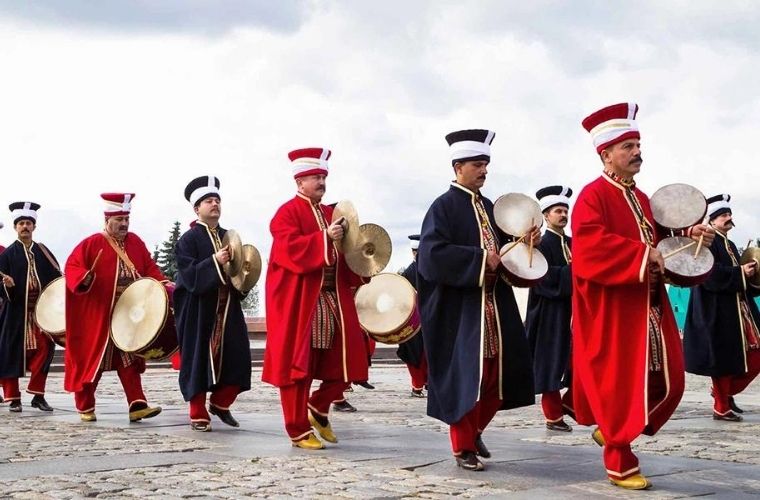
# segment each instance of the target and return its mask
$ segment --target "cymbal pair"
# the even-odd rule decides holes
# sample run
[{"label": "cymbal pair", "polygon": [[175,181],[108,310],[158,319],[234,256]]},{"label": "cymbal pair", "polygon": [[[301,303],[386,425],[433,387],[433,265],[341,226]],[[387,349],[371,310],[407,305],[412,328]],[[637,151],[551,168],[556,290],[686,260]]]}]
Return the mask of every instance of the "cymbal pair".
[{"label": "cymbal pair", "polygon": [[359,224],[358,215],[354,206],[349,200],[343,200],[335,206],[331,222],[341,221],[344,228],[344,235],[342,239],[335,242],[336,249],[344,254],[348,267],[357,274],[364,277],[371,277],[381,272],[389,263],[392,251],[392,243],[390,237],[385,229],[374,223]]},{"label": "cymbal pair", "polygon": [[230,260],[223,265],[223,269],[230,278],[233,285],[239,292],[246,293],[254,288],[260,277],[262,269],[262,260],[259,252],[256,247],[250,244],[243,244],[238,233],[231,229],[226,231],[222,241],[222,246],[227,246],[230,254]]}]

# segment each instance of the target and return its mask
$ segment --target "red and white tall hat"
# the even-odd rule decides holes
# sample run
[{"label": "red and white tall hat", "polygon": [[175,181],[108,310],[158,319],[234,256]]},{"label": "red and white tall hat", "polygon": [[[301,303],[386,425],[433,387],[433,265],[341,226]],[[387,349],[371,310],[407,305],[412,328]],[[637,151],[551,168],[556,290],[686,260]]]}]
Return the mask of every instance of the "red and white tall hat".
[{"label": "red and white tall hat", "polygon": [[582,122],[582,126],[591,134],[594,146],[599,154],[607,147],[631,138],[640,138],[638,126],[635,120],[639,107],[634,103],[621,103],[608,106],[586,117]]},{"label": "red and white tall hat", "polygon": [[104,215],[107,217],[129,215],[131,211],[131,202],[135,196],[135,193],[102,193],[101,197],[104,201]]},{"label": "red and white tall hat", "polygon": [[294,179],[303,176],[320,174],[327,175],[329,170],[328,161],[331,155],[331,151],[326,148],[305,148],[292,151],[288,154],[291,163]]}]

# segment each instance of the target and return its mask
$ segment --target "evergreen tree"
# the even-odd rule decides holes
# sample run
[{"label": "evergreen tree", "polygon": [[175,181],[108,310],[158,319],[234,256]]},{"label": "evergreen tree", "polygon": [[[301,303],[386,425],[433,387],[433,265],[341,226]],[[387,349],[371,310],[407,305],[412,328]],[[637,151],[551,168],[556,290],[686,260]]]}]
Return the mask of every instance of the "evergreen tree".
[{"label": "evergreen tree", "polygon": [[156,245],[153,253],[152,256],[153,261],[157,263],[158,261],[159,253],[158,249],[158,245]]},{"label": "evergreen tree", "polygon": [[157,247],[156,253],[154,258],[163,274],[172,281],[176,281],[177,272],[176,255],[176,245],[180,237],[180,221],[175,221],[170,232],[169,239],[163,242],[160,249]]}]

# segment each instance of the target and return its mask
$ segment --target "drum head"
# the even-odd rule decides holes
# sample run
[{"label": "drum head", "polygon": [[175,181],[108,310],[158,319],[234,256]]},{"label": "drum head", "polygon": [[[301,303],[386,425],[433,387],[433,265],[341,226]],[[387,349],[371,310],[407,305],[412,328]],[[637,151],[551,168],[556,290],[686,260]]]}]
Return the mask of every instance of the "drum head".
[{"label": "drum head", "polygon": [[126,352],[133,352],[149,344],[163,327],[167,317],[168,309],[168,295],[163,285],[152,278],[141,278],[130,284],[120,296],[113,309],[111,325],[111,337],[117,347]]},{"label": "drum head", "polygon": [[[674,283],[678,284],[678,277],[689,279],[705,276],[711,271],[714,263],[714,257],[708,248],[702,247],[699,253],[695,259],[694,253],[697,247],[693,246],[670,256],[665,259],[665,267],[673,279]],[[656,248],[664,255],[693,242],[690,238],[679,236],[666,238],[660,241]]]},{"label": "drum head", "polygon": [[707,208],[707,202],[702,192],[690,185],[677,183],[664,186],[657,190],[650,198],[650,204],[655,221],[662,226],[669,229],[683,229],[701,222],[705,215]]},{"label": "drum head", "polygon": [[416,305],[416,292],[410,283],[402,276],[391,273],[381,273],[372,278],[371,282],[360,287],[354,297],[360,324],[368,333],[379,335],[386,335],[393,332],[406,323],[412,314]]},{"label": "drum head", "polygon": [[541,227],[543,223],[543,216],[538,203],[532,198],[524,194],[518,193],[508,193],[498,198],[494,205],[494,216],[496,224],[501,230],[510,235],[520,237],[524,235],[533,225]]},{"label": "drum head", "polygon": [[523,243],[519,243],[507,253],[501,256],[501,261],[508,273],[518,278],[520,283],[531,283],[536,282],[544,277],[548,271],[548,264],[544,256],[537,248],[533,248],[533,255],[532,262],[530,262],[530,248],[528,244]]},{"label": "drum head", "polygon": [[59,335],[65,332],[65,277],[59,277],[48,284],[41,293],[35,307],[35,320],[40,329],[51,335]]}]

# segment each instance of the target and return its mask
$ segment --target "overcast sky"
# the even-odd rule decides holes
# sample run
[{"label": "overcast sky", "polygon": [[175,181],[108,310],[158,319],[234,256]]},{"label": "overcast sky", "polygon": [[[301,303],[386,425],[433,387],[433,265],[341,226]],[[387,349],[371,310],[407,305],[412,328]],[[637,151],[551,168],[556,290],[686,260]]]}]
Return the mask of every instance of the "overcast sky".
[{"label": "overcast sky", "polygon": [[[222,226],[236,229],[266,257],[272,241],[267,226],[276,209],[295,193],[287,152],[299,147],[326,146],[333,150],[326,202],[351,199],[363,222],[375,222],[387,228],[395,246],[390,271],[405,265],[411,258],[406,235],[417,232],[426,209],[452,178],[444,134],[461,128],[488,128],[496,131],[485,194],[493,199],[507,192],[533,193],[544,185],[569,184],[576,191],[599,175],[602,167],[580,120],[603,105],[632,100],[638,103],[644,163],[637,182],[649,194],[666,183],[687,182],[710,194],[731,193],[737,227],[730,236],[741,246],[760,233],[760,180],[757,164],[760,64],[760,5],[750,1],[572,1],[243,1],[164,0],[159,2],[56,0],[25,2],[0,0],[0,204],[26,199],[41,203],[36,240],[47,243],[61,261],[79,240],[102,228],[101,191],[135,191],[131,228],[152,248],[166,238],[174,220],[186,226],[195,216],[182,194],[187,181],[201,174],[220,176],[223,202]],[[8,211],[3,209],[0,243],[7,244],[15,238]]]}]

